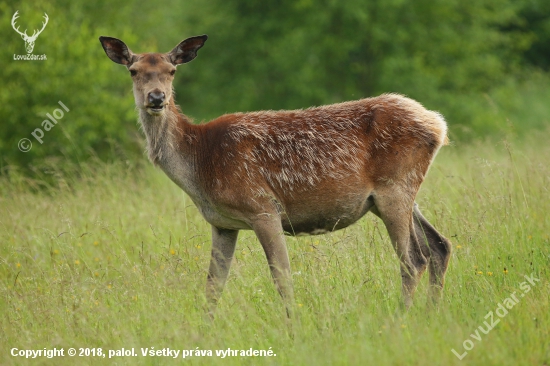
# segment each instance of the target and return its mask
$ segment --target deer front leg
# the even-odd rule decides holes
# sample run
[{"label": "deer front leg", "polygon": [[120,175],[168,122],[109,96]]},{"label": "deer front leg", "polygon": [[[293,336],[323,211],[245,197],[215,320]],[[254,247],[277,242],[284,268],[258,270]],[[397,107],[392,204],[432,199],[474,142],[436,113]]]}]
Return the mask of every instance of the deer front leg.
[{"label": "deer front leg", "polygon": [[218,300],[220,297],[227,279],[231,263],[235,250],[238,234],[238,230],[222,229],[212,226],[212,250],[211,259],[207,281],[206,290],[206,295],[209,309],[208,310],[209,316],[213,318]]},{"label": "deer front leg", "polygon": [[292,318],[294,297],[291,275],[290,264],[281,222],[279,215],[273,215],[263,214],[267,216],[259,219],[253,224],[253,229],[259,240],[265,252],[272,276],[277,289],[283,299],[286,309],[288,318]]}]

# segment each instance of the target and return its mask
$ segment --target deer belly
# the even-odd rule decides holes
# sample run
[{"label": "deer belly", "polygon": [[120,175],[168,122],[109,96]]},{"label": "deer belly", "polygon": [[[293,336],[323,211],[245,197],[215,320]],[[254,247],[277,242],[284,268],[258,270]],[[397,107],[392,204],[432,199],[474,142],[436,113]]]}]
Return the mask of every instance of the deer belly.
[{"label": "deer belly", "polygon": [[310,205],[310,207],[291,207],[287,209],[287,215],[283,214],[282,219],[283,229],[286,235],[296,236],[307,235],[318,235],[323,234],[344,228],[354,223],[362,217],[371,209],[374,204],[373,197],[369,196],[365,199],[358,202],[340,202],[324,205]]},{"label": "deer belly", "polygon": [[205,204],[197,205],[199,211],[205,220],[212,225],[219,228],[238,230],[244,229],[245,230],[252,228],[244,222],[240,220],[223,215],[215,209],[209,205]]}]

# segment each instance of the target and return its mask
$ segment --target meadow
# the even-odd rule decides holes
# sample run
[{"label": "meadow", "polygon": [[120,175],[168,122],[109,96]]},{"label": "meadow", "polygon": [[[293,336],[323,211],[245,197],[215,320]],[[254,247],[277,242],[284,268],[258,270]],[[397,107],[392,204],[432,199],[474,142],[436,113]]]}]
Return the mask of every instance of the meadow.
[{"label": "meadow", "polygon": [[[454,243],[443,299],[438,309],[427,308],[427,274],[417,290],[414,306],[407,312],[400,311],[400,278],[398,262],[382,222],[370,213],[352,227],[326,235],[287,239],[295,289],[296,318],[289,329],[281,301],[273,285],[261,246],[251,231],[241,231],[231,273],[213,323],[206,320],[204,290],[210,254],[210,228],[190,200],[164,174],[148,164],[88,162],[73,169],[56,170],[54,163],[43,178],[13,174],[0,179],[0,365],[70,365],[74,364],[163,365],[181,364],[200,365],[541,365],[550,365],[550,270],[549,220],[550,149],[541,132],[539,136],[523,142],[492,141],[455,144],[441,149],[416,200],[425,215],[436,228]],[[102,348],[102,352],[134,348],[138,356],[112,358],[95,356],[27,359],[10,355],[12,350],[55,348]],[[141,356],[141,348],[193,350],[191,357]],[[273,357],[216,356],[215,350],[273,350]],[[212,350],[213,356],[195,356],[196,351]],[[504,314],[504,304],[512,305]]]}]

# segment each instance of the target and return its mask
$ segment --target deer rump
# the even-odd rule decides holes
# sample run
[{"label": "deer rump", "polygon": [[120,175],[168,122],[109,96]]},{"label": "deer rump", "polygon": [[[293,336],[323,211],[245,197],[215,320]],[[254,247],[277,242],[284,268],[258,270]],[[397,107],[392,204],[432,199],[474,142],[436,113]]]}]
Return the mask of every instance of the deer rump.
[{"label": "deer rump", "polygon": [[[440,114],[427,110],[417,102],[397,94],[385,94],[378,97],[294,111],[268,111],[227,114],[203,126],[197,138],[204,140],[197,146],[207,146],[208,150],[198,154],[199,178],[207,196],[215,202],[216,211],[233,219],[245,212],[275,212],[279,215],[286,235],[321,234],[346,227],[358,220],[372,208],[377,187],[391,185],[400,190],[416,189],[422,182],[438,149],[447,142],[445,121]],[[243,229],[247,226],[236,225],[227,229]],[[237,201],[240,207],[233,207]]]}]

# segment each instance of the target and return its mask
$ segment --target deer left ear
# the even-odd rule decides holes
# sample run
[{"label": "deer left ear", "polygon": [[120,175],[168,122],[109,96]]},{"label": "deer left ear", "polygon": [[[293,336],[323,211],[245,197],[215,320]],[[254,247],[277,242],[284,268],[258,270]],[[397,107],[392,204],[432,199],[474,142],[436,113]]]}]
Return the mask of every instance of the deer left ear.
[{"label": "deer left ear", "polygon": [[202,47],[208,38],[206,35],[191,37],[181,42],[168,54],[173,65],[177,65],[189,62],[193,60],[197,55],[198,50]]}]

